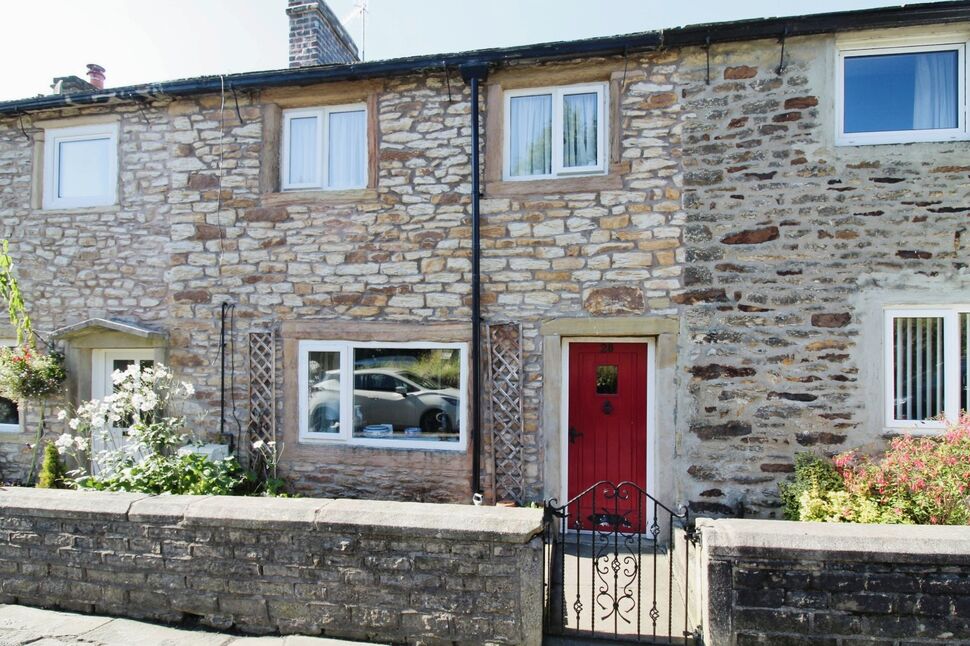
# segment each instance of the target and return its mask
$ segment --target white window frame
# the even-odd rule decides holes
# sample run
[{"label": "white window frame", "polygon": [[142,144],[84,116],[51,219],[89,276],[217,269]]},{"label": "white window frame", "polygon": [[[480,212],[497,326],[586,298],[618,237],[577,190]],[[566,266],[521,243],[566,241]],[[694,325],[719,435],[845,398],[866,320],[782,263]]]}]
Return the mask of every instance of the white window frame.
[{"label": "white window frame", "polygon": [[[606,82],[510,90],[505,91],[503,105],[503,180],[508,181],[524,181],[604,174],[608,171],[607,152],[607,134],[609,130],[609,94]],[[533,96],[551,95],[552,105],[552,161],[550,174],[522,176],[511,176],[511,100],[516,97]],[[597,165],[581,167],[563,167],[563,99],[565,95],[596,93],[598,102],[597,145]]]},{"label": "white window frame", "polygon": [[[955,422],[959,417],[961,402],[961,384],[960,345],[961,339],[960,314],[970,313],[970,304],[966,305],[896,306],[885,309],[883,338],[884,354],[884,410],[885,428],[917,434],[936,433],[946,428],[948,422]],[[928,420],[899,420],[895,418],[894,393],[895,377],[895,360],[893,343],[894,323],[897,318],[918,318],[920,317],[937,317],[943,319],[943,334],[944,378],[945,386],[943,398],[944,403],[943,412],[946,421]]]},{"label": "white window frame", "polygon": [[[836,144],[842,146],[954,141],[970,139],[967,118],[967,74],[966,55],[970,45],[970,35],[966,31],[960,33],[917,36],[889,39],[870,38],[839,41],[835,74],[835,98]],[[844,129],[845,106],[844,67],[846,58],[865,56],[944,51],[958,51],[958,123],[956,128],[846,133]]]},{"label": "white window frame", "polygon": [[[44,137],[43,209],[66,209],[113,205],[117,203],[118,187],[118,151],[119,123],[109,123],[70,127],[46,129]],[[60,143],[64,142],[97,140],[108,139],[109,143],[108,167],[107,171],[108,183],[107,191],[101,195],[79,198],[62,197],[58,196],[60,183],[59,170]]]},{"label": "white window frame", "polygon": [[[366,188],[368,183],[368,171],[370,151],[368,143],[369,133],[369,119],[367,103],[348,104],[313,108],[287,109],[283,112],[281,157],[280,164],[281,175],[280,180],[281,191],[301,190],[354,190]],[[361,173],[363,181],[359,186],[330,187],[328,183],[329,179],[329,158],[328,151],[330,114],[363,111],[365,126],[361,143],[363,151]],[[290,183],[289,177],[290,141],[291,133],[290,122],[296,118],[317,117],[317,140],[316,144],[318,177],[316,182]]]},{"label": "white window frame", "polygon": [[[18,404],[18,414],[19,420],[17,424],[4,424],[0,423],[0,433],[18,433],[22,432],[22,425],[24,421],[23,415],[23,411],[20,410],[20,402],[14,402]],[[15,347],[18,345],[16,339],[10,338],[0,338],[0,346],[5,347]]]},{"label": "white window frame", "polygon": [[[346,341],[302,340],[298,342],[299,442],[309,444],[339,444],[369,447],[462,452],[467,450],[467,444],[469,417],[467,392],[468,370],[467,344],[416,341],[412,342],[366,342]],[[458,349],[460,359],[460,380],[458,410],[460,411],[459,436],[457,442],[449,442],[412,439],[390,439],[353,437],[353,406],[354,384],[353,351],[360,348]],[[308,368],[310,352],[340,352],[340,433],[315,433],[309,431],[309,397]]]}]

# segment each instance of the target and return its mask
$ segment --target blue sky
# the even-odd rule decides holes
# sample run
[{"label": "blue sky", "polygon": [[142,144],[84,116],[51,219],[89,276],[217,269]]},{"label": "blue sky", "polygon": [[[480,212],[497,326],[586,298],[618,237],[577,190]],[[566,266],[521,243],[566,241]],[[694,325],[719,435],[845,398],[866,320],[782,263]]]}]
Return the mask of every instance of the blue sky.
[{"label": "blue sky", "polygon": [[[86,63],[96,62],[107,68],[107,86],[118,86],[194,76],[286,67],[287,35],[286,0],[55,0],[31,1],[5,2],[0,30],[0,56],[5,62],[4,84],[0,90],[0,101],[48,93],[52,77],[75,74],[83,77]],[[771,0],[529,0],[368,0],[365,53],[367,60],[606,35],[689,24],[791,14],[845,10],[899,4],[880,0],[815,0],[811,5]],[[361,20],[352,13],[357,0],[330,0],[336,15],[347,19],[346,27],[361,44]]]}]

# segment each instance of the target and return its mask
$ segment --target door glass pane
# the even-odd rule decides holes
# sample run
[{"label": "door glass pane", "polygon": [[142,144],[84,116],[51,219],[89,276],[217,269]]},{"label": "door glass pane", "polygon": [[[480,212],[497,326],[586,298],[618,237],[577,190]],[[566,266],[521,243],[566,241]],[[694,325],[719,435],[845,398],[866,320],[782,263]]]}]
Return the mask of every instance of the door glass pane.
[{"label": "door glass pane", "polygon": [[19,424],[19,412],[17,403],[4,397],[0,397],[0,424],[13,425]]},{"label": "door glass pane", "polygon": [[597,365],[596,386],[596,390],[597,394],[616,394],[618,385],[618,367],[615,365]]},{"label": "door glass pane", "polygon": [[[112,385],[112,392],[117,392],[117,387],[114,383],[113,376],[115,372],[124,372],[137,361],[133,359],[113,359],[111,365],[111,373],[108,377]],[[126,429],[132,425],[132,417],[129,413],[121,419],[115,426],[115,428],[122,428]],[[154,366],[154,361],[150,359],[142,359],[137,362],[141,369],[149,368]]]},{"label": "door glass pane", "polygon": [[110,138],[73,141],[63,141],[58,143],[58,170],[57,193],[59,198],[77,198],[105,196],[109,191],[109,170]]},{"label": "door glass pane", "polygon": [[328,187],[333,189],[350,188],[363,188],[366,184],[366,140],[365,131],[366,125],[365,110],[348,112],[336,112],[329,115]]},{"label": "door glass pane", "polygon": [[897,420],[925,421],[935,418],[943,412],[945,387],[944,353],[944,326],[942,317],[896,317],[893,326],[894,387],[894,413]]},{"label": "door glass pane", "polygon": [[958,75],[959,52],[955,50],[944,51],[846,57],[844,61],[844,131],[848,133],[954,128],[958,127],[959,91]]},{"label": "door glass pane", "polygon": [[460,401],[460,350],[454,349],[409,347],[405,348],[355,348],[354,353],[354,437],[458,442],[462,421]]},{"label": "door glass pane", "polygon": [[552,95],[542,95],[514,97],[510,98],[510,109],[509,158],[510,162],[509,175],[514,177],[521,176],[550,175],[552,170]]},{"label": "door glass pane", "polygon": [[301,185],[317,183],[319,179],[319,172],[317,168],[318,154],[317,146],[318,138],[317,132],[318,120],[315,116],[294,118],[289,120],[289,141],[288,174],[287,183],[291,185]]},{"label": "door glass pane", "polygon": [[585,167],[597,165],[597,144],[598,102],[596,93],[564,95],[563,114],[563,165],[568,168],[573,167]]},{"label": "door glass pane", "polygon": [[309,405],[308,432],[334,434],[340,432],[340,353],[336,351],[310,351],[308,355],[308,401]]}]

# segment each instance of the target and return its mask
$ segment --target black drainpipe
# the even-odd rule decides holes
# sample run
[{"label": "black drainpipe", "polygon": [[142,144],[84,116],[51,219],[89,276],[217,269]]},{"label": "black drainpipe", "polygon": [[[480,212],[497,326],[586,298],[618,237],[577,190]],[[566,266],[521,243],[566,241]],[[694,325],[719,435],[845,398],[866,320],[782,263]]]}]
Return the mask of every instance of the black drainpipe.
[{"label": "black drainpipe", "polygon": [[471,96],[471,124],[472,136],[471,168],[472,182],[471,189],[472,211],[472,347],[471,351],[472,429],[473,458],[472,473],[472,495],[482,493],[481,480],[482,394],[481,373],[482,369],[481,354],[481,291],[480,268],[481,249],[480,240],[480,151],[479,96],[480,82],[487,78],[488,64],[474,62],[461,66],[460,70],[463,80],[470,84]]}]

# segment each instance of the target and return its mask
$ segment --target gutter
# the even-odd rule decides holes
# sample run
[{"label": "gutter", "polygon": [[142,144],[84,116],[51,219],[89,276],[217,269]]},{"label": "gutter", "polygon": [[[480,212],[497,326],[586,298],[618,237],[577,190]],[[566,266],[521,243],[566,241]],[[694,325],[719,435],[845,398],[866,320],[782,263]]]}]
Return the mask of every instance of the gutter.
[{"label": "gutter", "polygon": [[17,115],[35,111],[74,106],[86,106],[149,101],[156,99],[218,93],[224,88],[245,91],[274,87],[307,85],[325,82],[369,79],[479,63],[491,66],[521,60],[552,60],[582,57],[620,56],[635,52],[729,42],[736,42],[862,30],[970,21],[970,0],[954,0],[856,11],[704,24],[623,35],[437,55],[418,56],[380,61],[210,76],[166,82],[116,88],[109,91],[46,96],[0,103],[0,115]]}]

